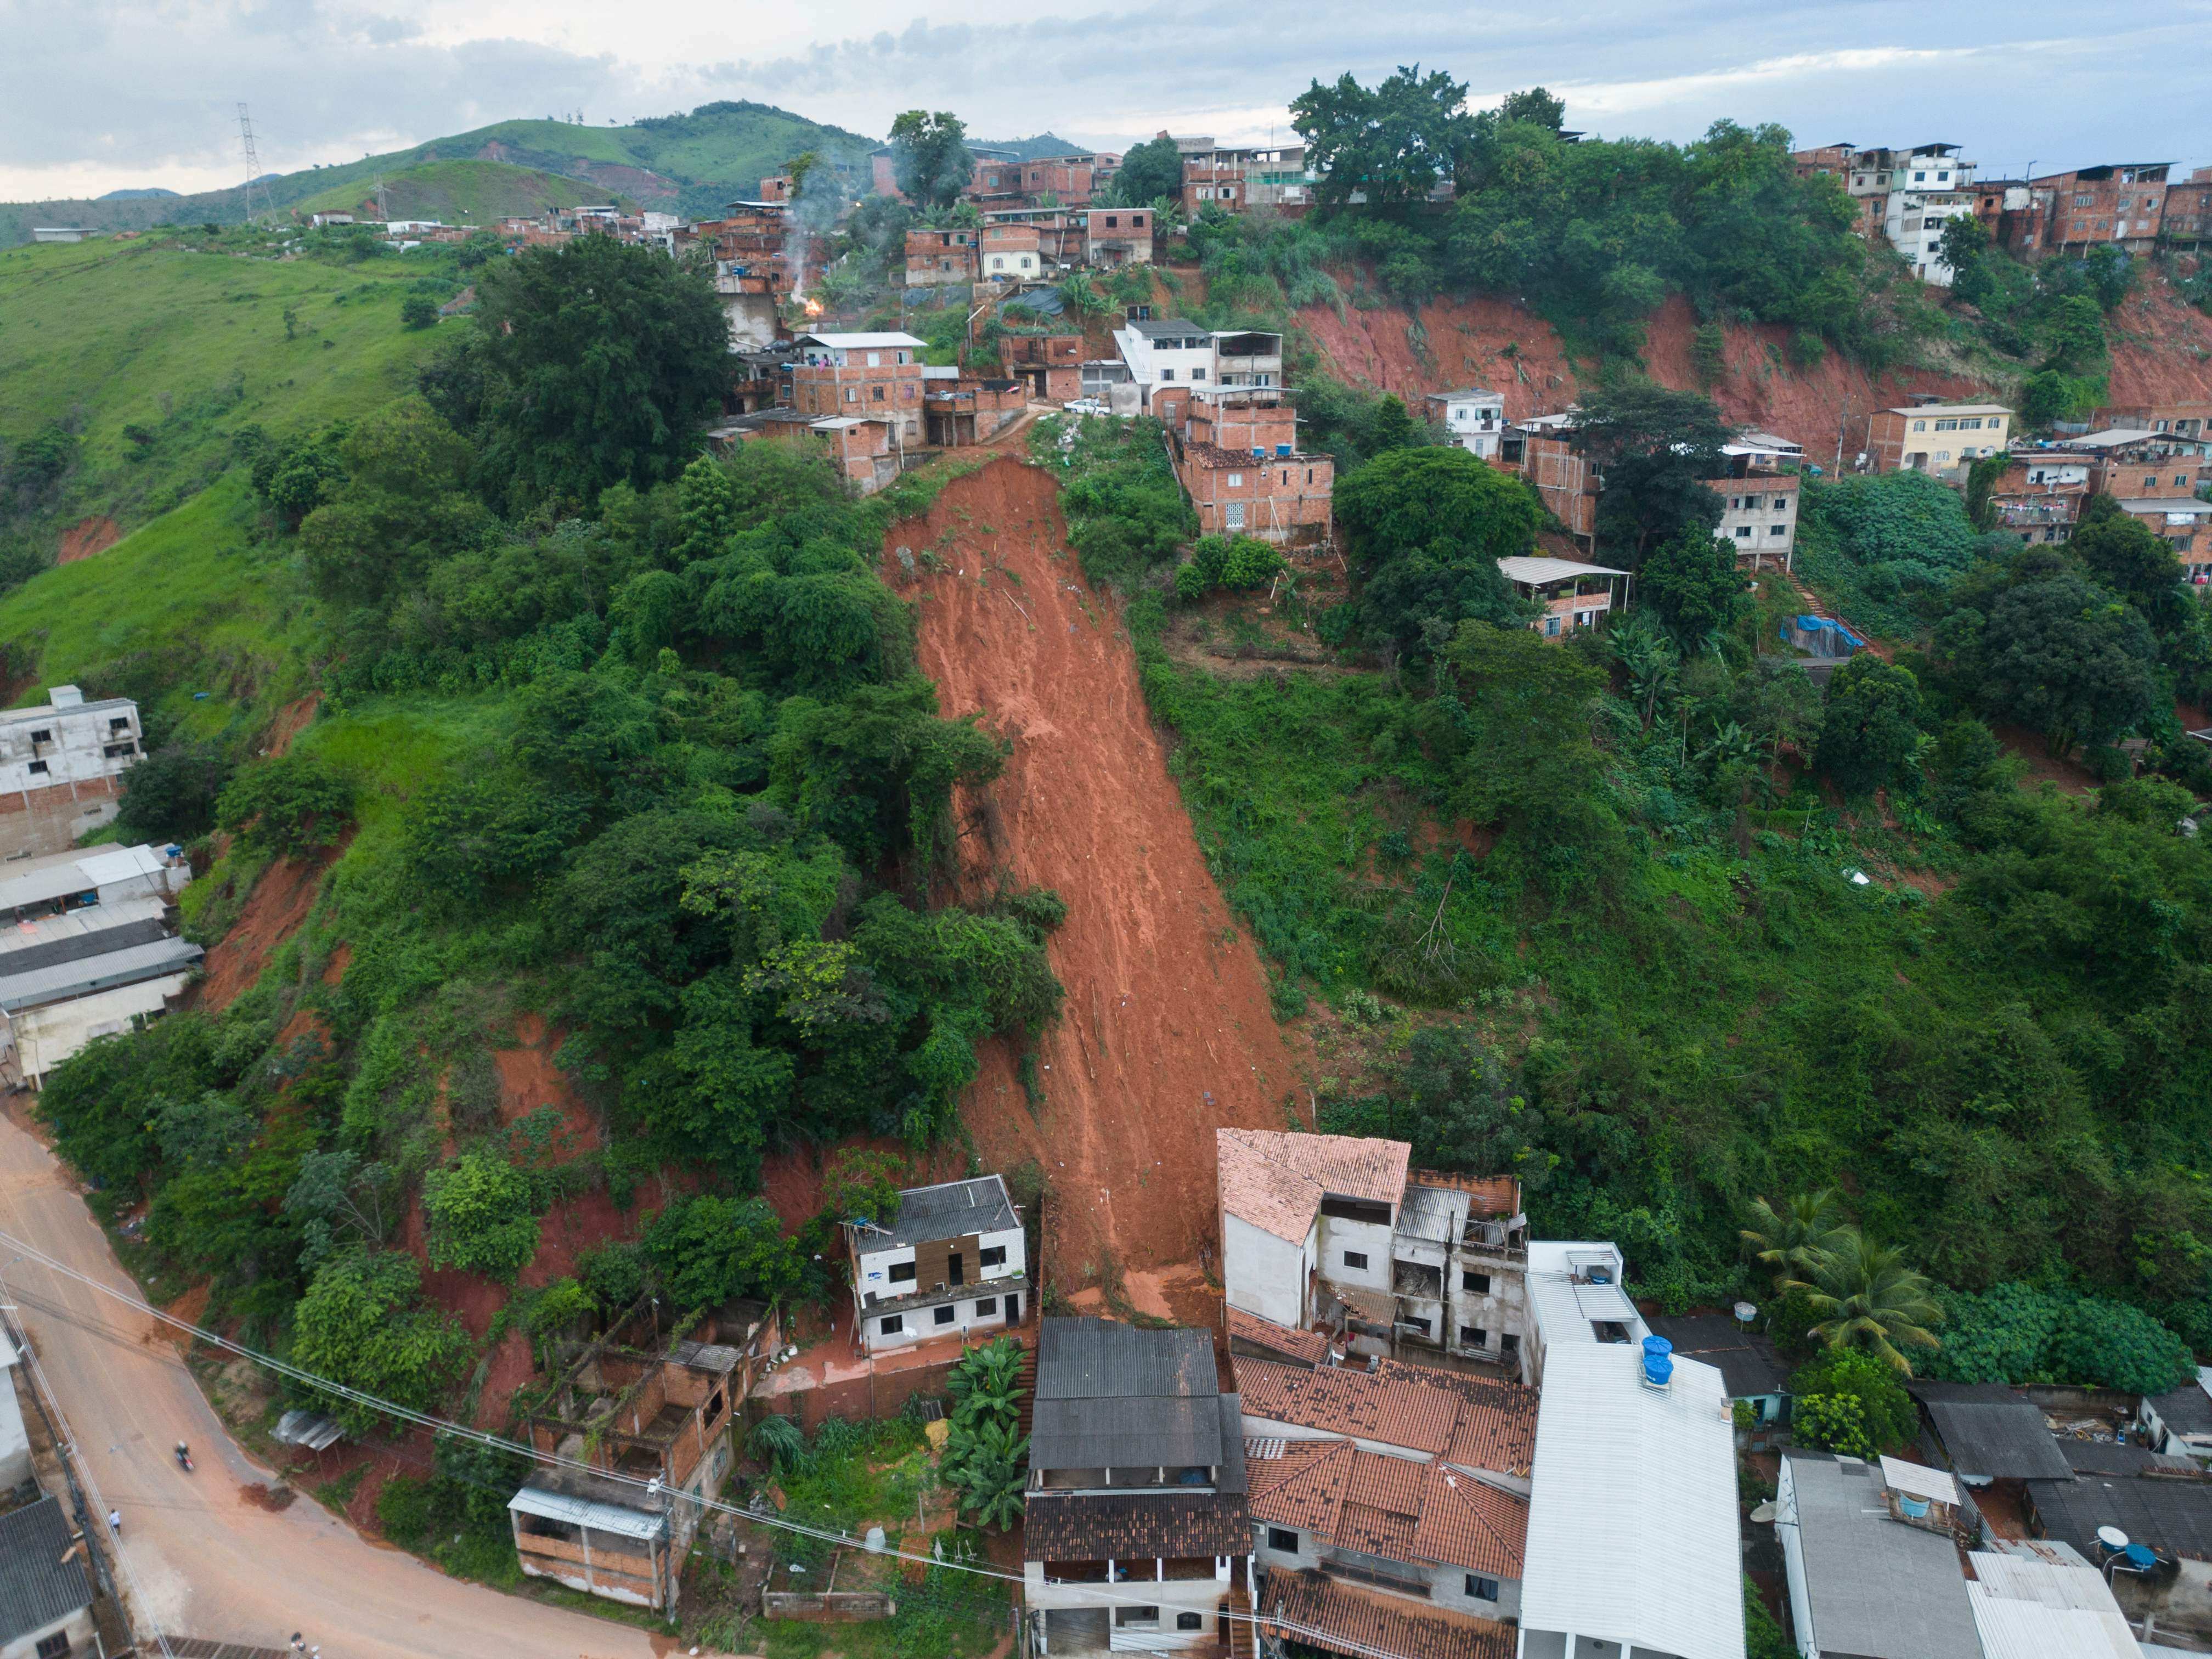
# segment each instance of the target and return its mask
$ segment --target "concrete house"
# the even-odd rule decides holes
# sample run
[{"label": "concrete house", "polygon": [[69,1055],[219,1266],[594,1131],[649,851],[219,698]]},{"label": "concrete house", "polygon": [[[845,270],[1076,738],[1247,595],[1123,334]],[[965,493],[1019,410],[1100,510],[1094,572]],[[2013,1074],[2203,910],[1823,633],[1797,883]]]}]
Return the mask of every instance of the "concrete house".
[{"label": "concrete house", "polygon": [[1802,446],[1770,434],[1747,430],[1721,447],[1724,470],[1721,477],[1705,481],[1723,501],[1723,520],[1715,534],[1732,543],[1739,560],[1747,557],[1754,573],[1771,565],[1792,572],[1803,459]]},{"label": "concrete house", "polygon": [[67,1656],[90,1656],[101,1651],[91,1610],[93,1595],[82,1541],[66,1517],[60,1499],[51,1495],[0,1516],[0,1659],[67,1659]]},{"label": "concrete house", "polygon": [[896,1219],[886,1224],[859,1218],[845,1222],[856,1324],[863,1350],[872,1353],[904,1347],[932,1337],[996,1331],[1021,1324],[1028,1291],[1024,1231],[1000,1176],[992,1176],[902,1191]]},{"label": "concrete house", "polygon": [[1503,394],[1484,388],[1470,388],[1449,392],[1429,394],[1425,400],[1430,419],[1440,422],[1452,442],[1486,460],[1496,458],[1505,424]]},{"label": "concrete house", "polygon": [[1952,1524],[1962,1501],[1948,1474],[1884,1457],[1879,1465],[1823,1453],[1790,1450],[1783,1456],[1775,1508],[1777,1533],[1784,1552],[1793,1632],[1800,1655],[1811,1659],[1980,1659],[1984,1653]]},{"label": "concrete house", "polygon": [[1528,1324],[1522,1279],[1528,1246],[1517,1183],[1510,1177],[1480,1179],[1409,1170],[1409,1144],[1374,1139],[1221,1128],[1216,1132],[1223,1285],[1228,1306],[1297,1332],[1328,1325],[1350,1352],[1395,1355],[1404,1346],[1486,1361],[1520,1376]]},{"label": "concrete house", "polygon": [[1084,236],[1084,263],[1098,269],[1115,269],[1131,264],[1147,264],[1152,263],[1154,245],[1154,216],[1150,208],[1089,208],[1082,213]]},{"label": "concrete house", "polygon": [[1213,334],[1198,325],[1179,318],[1157,320],[1131,319],[1113,334],[1118,350],[1128,370],[1130,381],[1138,387],[1141,411],[1153,413],[1153,398],[1160,392],[1172,390],[1177,400],[1193,386],[1211,386],[1216,363]]},{"label": "concrete house", "polygon": [[1869,460],[1872,471],[1910,470],[1948,473],[1972,459],[2006,449],[2014,411],[2006,406],[1991,404],[1947,404],[1931,402],[1875,411],[1870,422]]},{"label": "concrete house", "polygon": [[1620,569],[1544,555],[1508,556],[1497,561],[1499,572],[1518,593],[1542,605],[1542,612],[1527,625],[1550,640],[1598,625],[1620,602],[1631,574]]},{"label": "concrete house", "polygon": [[1211,1337],[1203,1330],[1139,1328],[1092,1318],[1046,1318],[1041,1326],[1024,1529],[1024,1613],[1029,1652],[1053,1656],[1121,1652],[1248,1654],[1253,1586],[1243,1421],[1237,1395],[1221,1392]]},{"label": "concrete house", "polygon": [[1941,258],[1940,245],[1944,226],[1953,218],[1975,216],[1978,204],[1972,181],[1977,164],[1958,159],[1960,146],[1946,143],[1915,145],[1891,170],[1892,184],[1884,205],[1883,229],[1888,240],[1920,280],[1939,286],[1950,287],[1955,273]]},{"label": "concrete house", "polygon": [[780,1322],[765,1304],[733,1304],[714,1316],[704,1329],[714,1340],[660,1339],[656,1310],[641,1304],[608,1333],[585,1347],[555,1382],[546,1407],[524,1415],[522,1432],[538,1454],[563,1461],[533,1474],[507,1504],[521,1570],[589,1594],[658,1610],[674,1607],[684,1565],[707,1502],[719,1498],[734,1459],[730,1431],[735,1413],[781,1338]]},{"label": "concrete house", "polygon": [[112,822],[119,810],[123,775],[143,756],[143,732],[136,703],[124,697],[87,701],[76,685],[50,687],[46,704],[0,712],[0,859],[67,851],[86,833]]},{"label": "concrete house", "polygon": [[1541,1386],[1551,1352],[1562,1349],[1597,1346],[1633,1348],[1652,1334],[1625,1290],[1625,1261],[1618,1247],[1611,1243],[1539,1241],[1526,1247],[1526,1291],[1532,1319],[1532,1340],[1524,1354],[1524,1381]]}]

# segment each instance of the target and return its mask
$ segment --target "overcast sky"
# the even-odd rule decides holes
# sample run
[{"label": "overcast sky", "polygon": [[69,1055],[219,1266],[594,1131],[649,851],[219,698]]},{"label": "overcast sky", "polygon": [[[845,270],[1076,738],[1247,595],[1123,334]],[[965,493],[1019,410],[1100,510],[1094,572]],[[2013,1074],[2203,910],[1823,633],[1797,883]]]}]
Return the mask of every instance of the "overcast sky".
[{"label": "overcast sky", "polygon": [[580,110],[591,125],[680,110],[716,98],[754,98],[874,136],[904,106],[952,109],[978,139],[1042,132],[1116,149],[1164,127],[1240,139],[1286,131],[1285,104],[1310,82],[1348,70],[1369,81],[1402,63],[1450,70],[1478,104],[1537,82],[1565,96],[1569,125],[1608,135],[1691,138],[1719,117],[1785,124],[1805,143],[1960,142],[1988,177],[2115,160],[2212,163],[2212,0],[2130,7],[2081,0],[1962,0],[1948,6],[1861,0],[1570,1],[1490,12],[1462,0],[1163,3],[1092,9],[1086,0],[940,0],[925,9],[886,0],[769,5],[749,0],[0,0],[0,200],[98,193],[118,187],[219,188],[241,177],[235,104],[249,101],[265,170],[343,161],[505,118]]}]

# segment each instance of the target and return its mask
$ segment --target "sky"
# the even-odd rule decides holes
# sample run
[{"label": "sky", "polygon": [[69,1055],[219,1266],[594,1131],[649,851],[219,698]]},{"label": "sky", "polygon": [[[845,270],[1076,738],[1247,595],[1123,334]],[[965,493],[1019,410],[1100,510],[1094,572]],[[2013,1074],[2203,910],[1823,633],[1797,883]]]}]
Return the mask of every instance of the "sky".
[{"label": "sky", "polygon": [[1164,128],[1233,141],[1288,135],[1287,103],[1312,80],[1349,71],[1369,82],[1402,64],[1449,70],[1478,107],[1515,88],[1541,83],[1566,99],[1568,125],[1611,137],[1694,137],[1718,118],[1785,125],[1802,143],[1958,142],[1988,178],[2117,160],[2212,164],[2212,0],[2124,8],[2074,0],[1955,0],[1947,7],[1869,0],[1551,0],[1546,6],[1487,9],[1454,0],[1096,5],[1095,0],[771,5],[737,0],[0,0],[0,200],[36,199],[158,185],[185,191],[233,186],[243,175],[236,105],[248,102],[265,172],[349,161],[506,118],[580,112],[592,125],[687,109],[714,99],[751,98],[875,137],[900,109],[920,105],[956,112],[979,141],[1053,132],[1077,143],[1119,149]]}]

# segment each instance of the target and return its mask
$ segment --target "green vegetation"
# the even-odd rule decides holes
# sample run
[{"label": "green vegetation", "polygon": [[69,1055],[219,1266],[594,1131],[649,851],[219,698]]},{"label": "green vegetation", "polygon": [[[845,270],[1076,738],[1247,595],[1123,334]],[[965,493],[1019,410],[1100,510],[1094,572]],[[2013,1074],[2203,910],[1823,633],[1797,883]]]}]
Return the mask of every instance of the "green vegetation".
[{"label": "green vegetation", "polygon": [[334,184],[289,205],[292,215],[303,217],[320,212],[354,212],[379,219],[428,220],[451,224],[492,224],[504,216],[539,216],[549,211],[608,199],[605,191],[574,178],[493,160],[423,161],[368,178]]},{"label": "green vegetation", "polygon": [[1899,1379],[1897,1370],[1875,1355],[1855,1348],[1835,1346],[1796,1372],[1791,1379],[1793,1434],[1799,1443],[1869,1460],[1881,1452],[1909,1448],[1917,1438],[1919,1425],[1917,1408]]},{"label": "green vegetation", "polygon": [[1021,1345],[1012,1338],[1002,1338],[964,1354],[948,1376],[948,1390],[954,1401],[943,1465],[945,1479],[961,1492],[961,1509],[976,1516],[984,1525],[1004,1529],[1021,1515],[1027,1478],[1028,1438],[1018,1432],[1019,1401],[1027,1390],[1018,1385],[1024,1358]]}]

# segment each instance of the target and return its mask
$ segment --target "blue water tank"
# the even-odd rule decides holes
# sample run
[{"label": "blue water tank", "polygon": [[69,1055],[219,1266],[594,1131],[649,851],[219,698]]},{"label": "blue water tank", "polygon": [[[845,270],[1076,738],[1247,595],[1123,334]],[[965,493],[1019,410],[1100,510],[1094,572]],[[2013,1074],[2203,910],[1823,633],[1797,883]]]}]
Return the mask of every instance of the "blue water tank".
[{"label": "blue water tank", "polygon": [[2148,1571],[2157,1565],[2157,1559],[2154,1552],[2140,1543],[2130,1543],[2122,1553],[2127,1565],[2139,1571]]},{"label": "blue water tank", "polygon": [[1278,444],[1275,447],[1276,456],[1287,459],[1292,453],[1292,447],[1288,444]]},{"label": "blue water tank", "polygon": [[1666,1388],[1670,1383],[1673,1364],[1671,1358],[1672,1344],[1668,1339],[1652,1334],[1644,1339],[1642,1362],[1644,1382],[1653,1388]]}]

